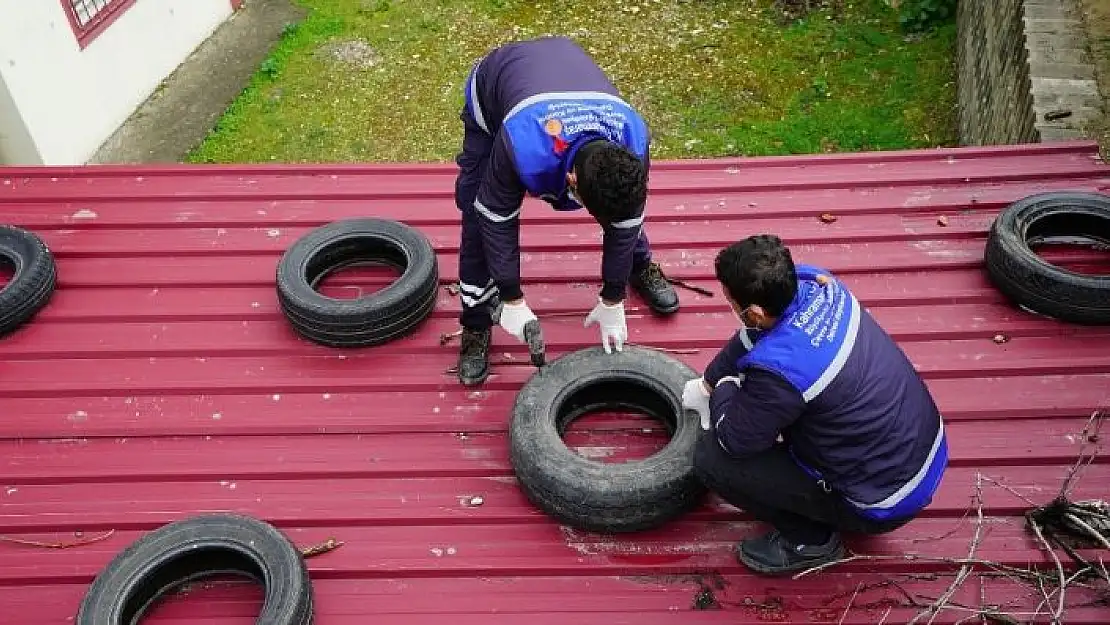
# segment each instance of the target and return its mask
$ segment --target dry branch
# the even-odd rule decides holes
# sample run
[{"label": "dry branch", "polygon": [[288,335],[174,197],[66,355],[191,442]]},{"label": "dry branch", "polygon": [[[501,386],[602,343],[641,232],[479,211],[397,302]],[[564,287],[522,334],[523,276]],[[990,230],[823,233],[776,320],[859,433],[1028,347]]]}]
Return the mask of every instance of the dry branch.
[{"label": "dry branch", "polygon": [[60,542],[50,542],[16,538],[7,536],[0,536],[0,542],[55,549],[63,549],[87,545],[99,542],[105,540],[114,534],[115,529],[113,529],[98,535],[88,538],[80,538],[74,541]]},{"label": "dry branch", "polygon": [[671,354],[696,354],[700,352],[700,350],[696,348],[668,348],[650,345],[634,343],[627,343],[627,345],[639,347],[645,349],[653,350]]},{"label": "dry branch", "polygon": [[[909,624],[914,625],[922,618],[929,616],[928,625],[932,624],[936,617],[949,601],[971,572],[972,564],[965,563],[961,567],[956,577],[943,594],[927,608],[916,614]],[[976,511],[976,520],[974,533],[969,548],[968,554],[965,559],[970,560],[974,558],[982,539],[984,519],[983,508],[982,481],[981,475],[977,473],[975,492],[973,498],[973,506]]]},{"label": "dry branch", "polygon": [[[915,624],[926,618],[931,624],[941,612],[947,610],[968,613],[959,623],[987,623],[1011,625],[1023,622],[1033,622],[1047,609],[1053,624],[1063,623],[1067,591],[1076,588],[1105,592],[1105,597],[1083,605],[1096,606],[1110,605],[1110,573],[1101,557],[1092,563],[1080,556],[1076,549],[1110,549],[1110,505],[1101,501],[1070,501],[1069,497],[1085,468],[1094,462],[1098,452],[1102,422],[1107,413],[1099,410],[1093,413],[1082,430],[1080,450],[1074,463],[1064,477],[1059,492],[1049,503],[1038,506],[1027,497],[997,480],[977,474],[971,508],[957,522],[957,529],[975,511],[973,532],[966,556],[961,558],[932,557],[914,553],[899,555],[872,555],[851,553],[845,558],[808,569],[794,575],[796,579],[842,564],[853,562],[912,562],[949,565],[958,568],[952,581],[941,595],[935,598],[911,594],[891,580],[857,586],[845,612],[855,605],[865,605],[855,601],[858,593],[874,588],[895,586],[905,598],[896,607],[911,607],[920,609],[908,623]],[[1005,490],[1033,506],[1025,515],[1026,526],[1041,549],[1048,552],[1052,565],[1048,571],[1011,566],[977,557],[987,518],[984,513],[983,485],[984,481]],[[984,579],[1005,577],[1010,583],[1030,585],[1034,599],[1038,593],[1043,598],[1032,612],[1010,611],[1018,601],[1008,602],[1006,606],[988,604]],[[985,569],[977,572],[980,585],[979,607],[960,605],[952,600],[961,586],[978,567]],[[1072,558],[1067,565],[1056,552],[1057,547]],[[889,613],[891,599],[887,599],[884,623]]]},{"label": "dry branch", "polygon": [[[1100,439],[1099,434],[1104,415],[1101,410],[1096,410],[1090,416],[1081,433],[1081,447],[1079,456],[1062,483],[1058,499],[1067,499],[1074,484],[1081,471],[1091,464],[1097,455],[1098,443]],[[1096,450],[1088,452],[1087,448],[1088,443],[1096,444]]]},{"label": "dry branch", "polygon": [[845,609],[840,618],[837,625],[843,625],[844,621],[851,609],[851,608],[863,585],[862,583],[858,583],[856,587],[847,604]]}]

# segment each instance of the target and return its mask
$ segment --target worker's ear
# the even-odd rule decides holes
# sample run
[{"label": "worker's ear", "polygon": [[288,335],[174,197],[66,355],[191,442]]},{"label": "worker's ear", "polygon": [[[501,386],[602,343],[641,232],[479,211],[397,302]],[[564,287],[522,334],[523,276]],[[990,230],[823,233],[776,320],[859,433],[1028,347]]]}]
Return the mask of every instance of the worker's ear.
[{"label": "worker's ear", "polygon": [[577,178],[576,174],[573,170],[568,171],[566,175],[566,179],[569,186],[575,187],[577,184]]},{"label": "worker's ear", "polygon": [[733,300],[726,292],[724,296],[734,314],[742,323],[751,328],[755,328],[766,329],[773,325],[773,320],[768,316],[763,308],[759,305],[755,304],[743,307]]},{"label": "worker's ear", "polygon": [[753,322],[755,327],[766,329],[773,324],[772,321],[763,308],[759,305],[751,305],[748,310],[748,316]]},{"label": "worker's ear", "polygon": [[748,307],[747,313],[747,317],[753,324],[753,326],[766,330],[771,328],[775,324],[776,319],[770,315],[759,304],[754,304]]}]

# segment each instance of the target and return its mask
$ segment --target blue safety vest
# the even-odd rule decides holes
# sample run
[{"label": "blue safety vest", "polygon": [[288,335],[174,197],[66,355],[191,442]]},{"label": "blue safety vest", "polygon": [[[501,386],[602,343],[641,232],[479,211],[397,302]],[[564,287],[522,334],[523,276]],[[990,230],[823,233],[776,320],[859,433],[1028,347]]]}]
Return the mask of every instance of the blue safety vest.
[{"label": "blue safety vest", "polygon": [[[550,201],[554,200],[566,189],[566,177],[577,149],[591,138],[605,138],[625,146],[640,158],[645,158],[649,143],[649,133],[646,123],[633,108],[616,95],[600,92],[539,93],[518,103],[505,117],[502,128],[507,134],[521,181],[531,195]],[[563,210],[576,210],[582,207],[574,201],[561,206]]]},{"label": "blue safety vest", "polygon": [[[855,346],[863,312],[857,299],[841,282],[817,267],[798,264],[797,269],[799,293],[775,326],[766,332],[748,332],[751,344],[747,353],[738,360],[738,369],[755,366],[777,373],[797,389],[808,405],[821,395],[840,372]],[[903,518],[915,513],[929,504],[940,482],[948,457],[946,437],[941,423],[929,454],[919,471],[899,489],[882,500],[875,502],[861,502],[851,497],[852,493],[840,492],[841,496],[865,517],[878,521]],[[837,491],[836,485],[827,484],[819,472],[804,464],[791,449],[791,454],[799,465],[829,490]]]}]

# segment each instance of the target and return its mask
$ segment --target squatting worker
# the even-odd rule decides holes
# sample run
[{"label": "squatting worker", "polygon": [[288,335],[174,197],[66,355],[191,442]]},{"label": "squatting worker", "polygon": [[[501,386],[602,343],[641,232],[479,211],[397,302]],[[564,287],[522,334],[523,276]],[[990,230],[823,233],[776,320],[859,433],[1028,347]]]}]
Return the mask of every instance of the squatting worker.
[{"label": "squatting worker", "polygon": [[771,575],[795,572],[841,558],[844,552],[839,533],[883,534],[907,523],[930,503],[948,463],[947,442],[942,420],[931,394],[905,354],[840,281],[817,267],[793,263],[791,254],[776,235],[754,235],[720,251],[715,261],[715,273],[742,327],[699,377],[687,383],[682,403],[701,414],[705,432],[695,451],[695,470],[708,488],[774,529],[766,535],[742,541],[736,549],[739,560],[756,572]]},{"label": "squatting worker", "polygon": [[520,276],[519,219],[525,193],[543,199],[558,211],[586,209],[603,229],[602,286],[596,307],[586,316],[585,325],[598,323],[605,351],[620,350],[628,336],[623,301],[630,284],[658,314],[671,314],[680,307],[677,295],[652,258],[643,227],[649,163],[649,131],[643,119],[621,97],[606,75],[578,45],[564,37],[548,37],[511,43],[495,49],[475,63],[464,87],[465,102],[460,116],[464,126],[463,148],[457,159],[456,201],[462,215],[459,267],[462,335],[458,366],[459,381],[467,385],[481,384],[487,377],[491,327],[495,323],[522,342],[525,323],[536,318],[522,293]]}]

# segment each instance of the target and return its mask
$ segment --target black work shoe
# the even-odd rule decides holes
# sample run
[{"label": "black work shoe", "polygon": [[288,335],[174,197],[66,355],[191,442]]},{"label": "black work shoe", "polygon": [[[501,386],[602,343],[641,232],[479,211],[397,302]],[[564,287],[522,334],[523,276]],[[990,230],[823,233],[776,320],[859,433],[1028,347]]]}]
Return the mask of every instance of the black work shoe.
[{"label": "black work shoe", "polygon": [[744,540],[739,543],[736,550],[738,560],[755,572],[766,575],[780,575],[802,571],[836,561],[844,557],[845,550],[838,534],[833,532],[825,544],[819,545],[792,544],[776,530],[757,538]]},{"label": "black work shoe", "polygon": [[488,328],[480,330],[464,328],[460,338],[460,349],[457,367],[457,375],[462,385],[471,386],[482,384],[489,375],[489,350],[492,330]]},{"label": "black work shoe", "polygon": [[658,264],[651,262],[638,271],[633,271],[629,283],[631,287],[637,291],[653,311],[662,314],[670,314],[676,312],[679,307],[678,295],[673,287],[667,280]]}]

